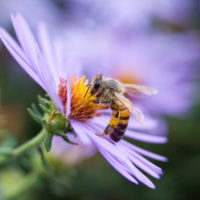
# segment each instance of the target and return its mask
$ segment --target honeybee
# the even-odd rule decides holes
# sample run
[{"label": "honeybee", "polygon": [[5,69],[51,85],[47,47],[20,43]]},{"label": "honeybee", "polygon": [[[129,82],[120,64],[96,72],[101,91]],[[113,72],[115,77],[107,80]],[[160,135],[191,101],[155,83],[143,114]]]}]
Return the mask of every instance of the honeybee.
[{"label": "honeybee", "polygon": [[88,85],[88,90],[90,90],[91,95],[95,95],[96,99],[92,103],[100,104],[104,104],[112,110],[112,117],[109,123],[102,134],[98,135],[101,136],[105,135],[109,135],[113,141],[118,142],[123,136],[125,132],[128,125],[130,115],[131,113],[138,122],[142,123],[144,116],[142,112],[136,107],[133,104],[127,97],[138,97],[142,95],[146,95],[151,96],[149,95],[157,94],[157,90],[153,88],[141,85],[133,84],[125,84],[115,79],[110,78],[106,78],[101,75],[96,75],[92,81],[92,83]]}]

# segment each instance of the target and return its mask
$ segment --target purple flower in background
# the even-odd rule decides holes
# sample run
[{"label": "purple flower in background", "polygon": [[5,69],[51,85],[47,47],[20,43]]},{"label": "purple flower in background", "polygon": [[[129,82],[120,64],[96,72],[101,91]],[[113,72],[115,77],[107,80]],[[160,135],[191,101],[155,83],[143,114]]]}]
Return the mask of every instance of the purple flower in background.
[{"label": "purple flower in background", "polygon": [[64,18],[66,22],[70,23],[72,21],[80,25],[80,24],[90,26],[111,26],[116,29],[121,28],[131,29],[132,30],[140,28],[148,28],[152,27],[152,22],[156,19],[168,22],[168,23],[177,24],[183,26],[188,26],[191,22],[194,16],[195,1],[191,0],[170,0],[166,1],[154,0],[148,0],[150,1],[142,0],[139,1],[135,0],[117,0],[119,1],[111,0],[108,1],[104,0],[100,1],[86,0],[69,0],[65,1],[67,9],[65,13],[66,17]]},{"label": "purple flower in background", "polygon": [[[135,145],[130,143],[123,139],[116,143],[112,142],[107,136],[101,137],[97,136],[96,133],[102,133],[109,122],[111,116],[108,115],[102,111],[100,117],[98,110],[99,106],[91,102],[95,98],[89,94],[85,96],[87,81],[83,75],[79,78],[79,67],[76,67],[77,63],[73,62],[72,58],[68,58],[63,54],[62,43],[58,41],[54,41],[50,40],[45,27],[41,25],[38,32],[39,42],[37,42],[24,19],[19,14],[11,17],[13,24],[19,43],[15,42],[11,36],[2,28],[0,30],[0,38],[9,51],[19,64],[47,93],[51,97],[57,108],[69,121],[79,140],[85,145],[94,145],[112,166],[120,173],[129,180],[136,184],[140,182],[151,188],[155,188],[154,184],[139,170],[142,170],[153,177],[158,178],[163,174],[161,169],[146,159],[145,157],[161,161],[166,161],[166,158],[138,147]],[[146,117],[143,127],[131,118],[125,136],[136,140],[151,143],[166,143],[166,137],[155,136],[141,132],[142,129],[151,130],[157,126],[157,122]]]},{"label": "purple flower in background", "polygon": [[197,67],[199,60],[199,39],[192,34],[174,34],[170,33],[166,34],[157,33],[151,34],[138,34],[136,33],[129,37],[126,35],[115,33],[109,28],[102,31],[98,30],[81,30],[83,29],[68,30],[65,34],[66,43],[73,54],[80,58],[87,74],[91,78],[97,73],[102,73],[107,76],[111,76],[125,82],[143,84],[157,88],[159,90],[159,94],[146,99],[137,99],[137,103],[141,105],[146,112],[161,115],[181,116],[194,104],[193,93],[195,86],[195,82]]}]

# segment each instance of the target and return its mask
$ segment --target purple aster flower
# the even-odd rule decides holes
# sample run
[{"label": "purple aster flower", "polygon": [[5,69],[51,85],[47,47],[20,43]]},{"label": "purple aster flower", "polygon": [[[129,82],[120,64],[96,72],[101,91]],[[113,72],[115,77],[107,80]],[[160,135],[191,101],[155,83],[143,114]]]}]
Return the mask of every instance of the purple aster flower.
[{"label": "purple aster flower", "polygon": [[[63,53],[62,43],[58,41],[53,41],[49,39],[45,26],[41,23],[38,36],[39,40],[37,41],[33,35],[27,24],[20,14],[15,15],[17,16],[12,16],[12,21],[19,43],[19,45],[2,27],[0,30],[0,38],[8,50],[23,69],[44,89],[54,102],[57,108],[70,123],[78,139],[85,145],[94,145],[112,166],[120,173],[129,180],[136,184],[140,182],[151,188],[155,188],[154,184],[139,170],[141,170],[158,179],[162,173],[161,169],[146,159],[145,157],[161,161],[166,161],[166,158],[143,149],[123,139],[116,143],[106,136],[102,137],[97,136],[96,133],[102,133],[109,122],[111,116],[110,116],[103,112],[99,113],[101,105],[97,105],[91,102],[95,98],[89,94],[85,96],[87,88],[87,81],[83,75],[79,78],[79,68],[72,58],[66,58]],[[146,128],[154,129],[156,122],[147,117],[145,123],[144,127],[136,123],[131,117],[125,136],[136,140],[151,143],[166,143],[166,137],[157,136],[139,132],[139,130]]]}]

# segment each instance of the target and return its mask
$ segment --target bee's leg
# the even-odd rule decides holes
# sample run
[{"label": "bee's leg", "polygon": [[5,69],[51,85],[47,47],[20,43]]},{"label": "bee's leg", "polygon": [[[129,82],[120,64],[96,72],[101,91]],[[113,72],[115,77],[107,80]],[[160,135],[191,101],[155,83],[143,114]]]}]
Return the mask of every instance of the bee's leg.
[{"label": "bee's leg", "polygon": [[110,103],[111,101],[112,100],[108,100],[104,99],[106,100],[93,100],[92,102],[97,104],[106,103]]},{"label": "bee's leg", "polygon": [[112,130],[113,128],[109,125],[111,124],[107,125],[107,126],[102,134],[100,134],[96,133],[97,136],[100,136],[109,135],[109,134]]},{"label": "bee's leg", "polygon": [[96,135],[101,137],[105,135],[105,133],[100,134],[96,133]]},{"label": "bee's leg", "polygon": [[114,128],[109,125],[111,124],[107,125],[107,127],[105,129],[103,134],[108,135],[109,135],[109,134],[112,130]]}]

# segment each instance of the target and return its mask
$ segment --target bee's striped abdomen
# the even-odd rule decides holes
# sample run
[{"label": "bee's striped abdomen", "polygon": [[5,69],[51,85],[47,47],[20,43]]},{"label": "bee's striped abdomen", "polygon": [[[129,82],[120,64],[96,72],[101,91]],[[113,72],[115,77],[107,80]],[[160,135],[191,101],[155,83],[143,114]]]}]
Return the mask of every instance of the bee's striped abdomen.
[{"label": "bee's striped abdomen", "polygon": [[112,117],[108,126],[105,128],[104,133],[107,135],[109,135],[114,127],[116,127],[118,123],[119,113],[119,111],[117,110],[113,110],[112,115]]},{"label": "bee's striped abdomen", "polygon": [[[118,121],[115,126],[112,126],[112,129],[109,134],[111,139],[116,142],[118,142],[123,136],[126,130],[128,124],[130,113],[128,109],[124,109],[120,111],[119,110]],[[112,119],[111,120],[112,122]]]}]

